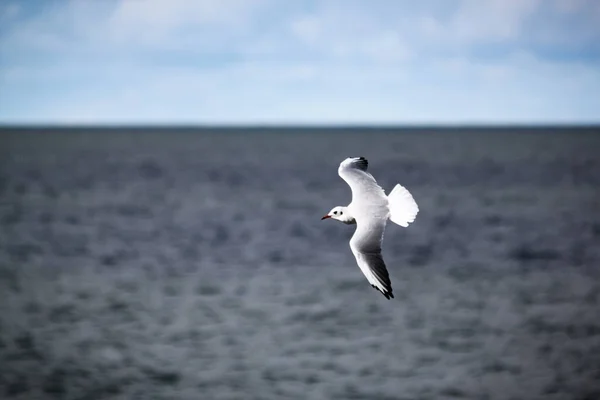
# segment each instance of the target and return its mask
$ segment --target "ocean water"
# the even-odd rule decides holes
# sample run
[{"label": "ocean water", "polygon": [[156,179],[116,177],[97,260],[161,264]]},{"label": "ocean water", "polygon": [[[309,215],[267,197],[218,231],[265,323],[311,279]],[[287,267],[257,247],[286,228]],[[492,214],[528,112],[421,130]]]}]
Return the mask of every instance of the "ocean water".
[{"label": "ocean water", "polygon": [[[596,129],[336,129],[213,129],[11,130],[0,130],[0,397],[8,399],[427,399],[600,399],[600,131]],[[410,190],[422,210],[408,229],[388,223],[383,248],[396,298],[389,301],[367,284],[347,245],[355,227],[319,218],[333,207],[350,202],[350,190],[337,174],[339,162],[350,155],[369,158],[369,170],[388,192],[399,182]]]}]

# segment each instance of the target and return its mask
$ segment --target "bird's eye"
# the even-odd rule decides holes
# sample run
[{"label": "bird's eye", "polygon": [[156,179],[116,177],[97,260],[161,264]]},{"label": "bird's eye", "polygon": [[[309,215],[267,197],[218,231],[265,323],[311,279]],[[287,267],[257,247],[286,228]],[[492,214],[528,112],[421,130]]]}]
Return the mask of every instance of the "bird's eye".
[{"label": "bird's eye", "polygon": [[336,211],[334,211],[334,213],[336,216],[338,212]]}]

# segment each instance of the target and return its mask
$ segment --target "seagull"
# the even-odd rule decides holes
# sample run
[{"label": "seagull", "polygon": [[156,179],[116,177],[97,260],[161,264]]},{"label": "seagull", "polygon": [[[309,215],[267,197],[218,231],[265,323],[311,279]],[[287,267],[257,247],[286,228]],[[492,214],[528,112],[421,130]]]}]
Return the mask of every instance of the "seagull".
[{"label": "seagull", "polygon": [[398,183],[386,197],[384,189],[380,187],[373,176],[367,170],[369,161],[364,157],[349,157],[341,162],[338,169],[338,174],[350,187],[352,194],[352,202],[347,206],[336,206],[327,214],[320,219],[322,220],[331,218],[347,224],[356,224],[356,229],[350,241],[350,247],[358,265],[372,287],[379,291],[389,300],[394,297],[391,283],[387,269],[381,253],[381,246],[384,232],[388,219],[405,228],[416,219],[419,208],[412,195],[406,188]]}]

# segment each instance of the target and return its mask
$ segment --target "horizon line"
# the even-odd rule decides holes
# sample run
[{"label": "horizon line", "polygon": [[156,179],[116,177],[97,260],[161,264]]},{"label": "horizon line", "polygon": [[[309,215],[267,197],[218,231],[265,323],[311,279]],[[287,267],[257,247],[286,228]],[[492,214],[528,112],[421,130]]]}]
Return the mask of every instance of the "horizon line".
[{"label": "horizon line", "polygon": [[126,123],[60,123],[56,122],[50,123],[6,123],[0,122],[0,129],[121,129],[161,129],[165,128],[178,129],[416,129],[439,128],[451,129],[456,128],[484,128],[488,129],[527,128],[600,128],[600,122],[549,122],[545,123],[535,122],[490,122],[486,123],[480,122],[400,123],[285,123],[254,122],[242,123],[136,123],[132,122]]}]

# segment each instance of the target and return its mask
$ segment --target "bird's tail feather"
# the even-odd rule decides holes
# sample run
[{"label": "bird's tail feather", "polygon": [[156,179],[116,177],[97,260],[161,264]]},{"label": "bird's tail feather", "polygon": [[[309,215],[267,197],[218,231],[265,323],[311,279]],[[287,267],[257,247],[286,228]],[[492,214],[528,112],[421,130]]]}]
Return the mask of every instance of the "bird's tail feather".
[{"label": "bird's tail feather", "polygon": [[401,226],[406,227],[415,220],[416,216],[419,211],[419,208],[412,195],[406,188],[399,184],[397,184],[393,189],[388,196],[390,214],[389,219],[393,222]]}]

